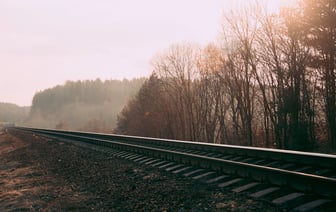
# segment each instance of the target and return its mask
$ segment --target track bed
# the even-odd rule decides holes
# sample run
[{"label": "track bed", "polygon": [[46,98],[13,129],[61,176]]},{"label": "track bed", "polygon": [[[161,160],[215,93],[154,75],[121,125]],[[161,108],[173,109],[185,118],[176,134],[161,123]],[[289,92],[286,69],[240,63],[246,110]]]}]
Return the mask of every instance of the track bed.
[{"label": "track bed", "polygon": [[166,211],[207,211],[254,211],[258,210],[265,211],[285,211],[274,205],[262,200],[250,198],[245,195],[223,190],[213,186],[200,183],[195,180],[181,177],[167,172],[114,157],[106,153],[98,152],[65,143],[54,141],[39,137],[35,137],[28,133],[20,132],[13,136],[6,133],[0,134],[0,173],[0,211],[9,211],[17,209],[39,210],[43,209],[54,210],[125,211]]}]

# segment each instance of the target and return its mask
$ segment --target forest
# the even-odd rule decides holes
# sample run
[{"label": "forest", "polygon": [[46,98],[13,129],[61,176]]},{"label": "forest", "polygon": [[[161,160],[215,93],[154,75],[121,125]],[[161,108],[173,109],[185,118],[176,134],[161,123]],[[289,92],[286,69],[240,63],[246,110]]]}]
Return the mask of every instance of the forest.
[{"label": "forest", "polygon": [[23,122],[27,117],[29,113],[30,109],[30,107],[21,107],[17,105],[9,103],[1,103],[0,101],[0,122],[7,123],[15,123],[19,124]]},{"label": "forest", "polygon": [[256,3],[238,11],[232,11],[224,15],[220,39],[204,47],[191,43],[175,44],[153,58],[152,62],[153,72],[151,76],[143,85],[135,97],[119,113],[115,133],[205,142],[299,150],[335,152],[336,146],[336,85],[335,81],[336,37],[336,0],[301,0],[297,6],[284,9],[277,14],[271,13]]},{"label": "forest", "polygon": [[28,116],[24,122],[26,126],[40,127],[45,128],[54,128],[70,130],[79,130],[101,132],[111,133],[116,124],[117,119],[117,115],[122,108],[126,105],[130,98],[136,94],[145,80],[144,78],[129,80],[109,80],[103,81],[99,79],[94,80],[76,81],[68,81],[63,85],[59,85],[39,92],[34,95],[30,111]]}]

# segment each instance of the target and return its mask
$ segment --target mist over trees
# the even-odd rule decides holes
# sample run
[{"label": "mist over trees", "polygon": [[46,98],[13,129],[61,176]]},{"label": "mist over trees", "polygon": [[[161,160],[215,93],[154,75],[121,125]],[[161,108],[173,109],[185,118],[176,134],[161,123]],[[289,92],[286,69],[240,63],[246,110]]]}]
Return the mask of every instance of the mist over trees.
[{"label": "mist over trees", "polygon": [[229,144],[269,147],[300,150],[313,150],[322,145],[336,149],[336,81],[335,75],[336,45],[336,2],[332,0],[301,0],[297,7],[284,9],[278,14],[270,14],[259,5],[226,14],[222,26],[223,31],[219,42],[203,47],[188,43],[174,45],[153,59],[153,74],[144,84],[138,93],[119,114],[116,132],[124,134]]},{"label": "mist over trees", "polygon": [[110,80],[102,81],[99,79],[95,80],[77,81],[68,81],[63,85],[59,85],[55,87],[44,90],[35,94],[33,98],[29,116],[26,121],[26,125],[36,127],[91,131],[100,132],[112,132],[116,123],[117,115],[126,104],[132,96],[134,96],[140,88],[144,81],[143,78],[129,80]]},{"label": "mist over trees", "polygon": [[21,107],[17,105],[9,103],[1,103],[0,101],[0,122],[15,123],[19,124],[23,122],[27,117],[29,113],[30,108],[28,107]]}]

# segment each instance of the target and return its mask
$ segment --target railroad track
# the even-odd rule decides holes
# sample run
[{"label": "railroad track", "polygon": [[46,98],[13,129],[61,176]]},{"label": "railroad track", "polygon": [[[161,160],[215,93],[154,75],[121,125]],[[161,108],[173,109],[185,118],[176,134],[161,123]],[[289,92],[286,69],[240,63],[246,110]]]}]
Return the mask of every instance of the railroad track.
[{"label": "railroad track", "polygon": [[280,150],[274,150],[259,148],[211,144],[149,138],[105,134],[29,128],[20,128],[16,127],[9,130],[21,130],[45,136],[79,143],[93,147],[98,150],[109,152],[113,155],[156,167],[210,184],[215,184],[222,189],[229,189],[236,193],[244,192],[255,198],[264,198],[278,205],[299,211],[304,211],[336,208],[336,156],[332,155]]}]

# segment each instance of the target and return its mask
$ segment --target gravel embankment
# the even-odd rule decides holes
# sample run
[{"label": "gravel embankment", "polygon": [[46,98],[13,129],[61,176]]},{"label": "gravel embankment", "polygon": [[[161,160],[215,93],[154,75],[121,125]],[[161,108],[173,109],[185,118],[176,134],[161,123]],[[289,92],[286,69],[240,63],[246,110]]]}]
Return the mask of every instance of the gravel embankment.
[{"label": "gravel embankment", "polygon": [[57,142],[22,133],[16,133],[15,137],[8,134],[0,135],[0,186],[0,211],[8,211],[16,209],[40,210],[45,209],[55,211],[63,210],[90,211],[259,211],[284,211],[264,201],[251,199],[241,194],[236,194],[227,190],[221,190],[213,186],[210,186],[149,167],[139,165],[125,160],[119,159],[105,153],[96,152],[61,142]]}]

